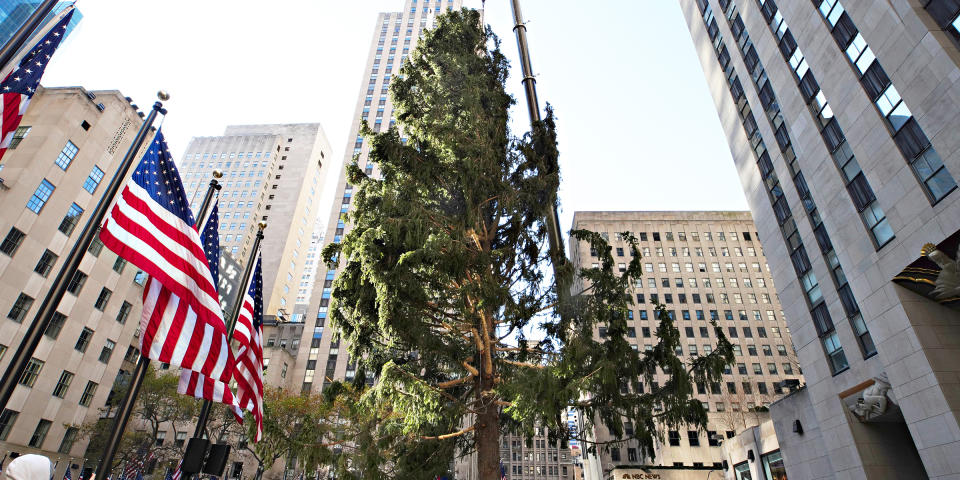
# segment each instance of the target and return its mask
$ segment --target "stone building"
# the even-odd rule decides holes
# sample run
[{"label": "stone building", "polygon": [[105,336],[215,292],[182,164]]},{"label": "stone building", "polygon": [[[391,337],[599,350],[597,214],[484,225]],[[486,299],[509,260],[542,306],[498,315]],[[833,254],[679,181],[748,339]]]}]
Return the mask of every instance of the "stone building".
[{"label": "stone building", "polygon": [[186,190],[195,209],[199,206],[214,171],[219,168],[223,173],[219,204],[221,248],[245,265],[260,221],[267,221],[262,247],[265,314],[291,316],[297,295],[300,279],[306,272],[307,251],[310,245],[325,175],[326,155],[332,151],[320,124],[279,124],[275,125],[228,126],[222,137],[194,137],[189,144],[179,167]]},{"label": "stone building", "polygon": [[[80,87],[39,88],[0,165],[0,205],[4,206],[0,219],[0,309],[5,315],[0,322],[0,371],[8,368],[10,351],[16,349],[67,255],[103,193],[142,123],[141,114],[118,90],[88,91]],[[79,438],[78,425],[98,418],[116,379],[123,379],[140,353],[131,345],[139,327],[143,274],[95,241],[86,254],[32,360],[0,419],[0,451],[44,454],[57,463],[56,478],[61,478],[67,465],[94,466],[92,459],[83,459],[86,441]]]},{"label": "stone building", "polygon": [[[629,442],[583,455],[584,473],[588,480],[616,479],[635,469],[656,469],[665,478],[705,478],[711,470],[719,470],[725,458],[721,443],[757,422],[758,412],[784,393],[783,381],[802,379],[786,319],[776,292],[768,261],[749,212],[574,212],[573,228],[599,232],[609,239],[619,268],[624,269],[632,258],[629,246],[617,237],[619,232],[630,232],[637,238],[645,277],[632,288],[633,309],[628,315],[628,338],[638,350],[654,348],[657,324],[652,303],[659,302],[675,320],[684,344],[678,355],[691,356],[710,353],[716,344],[716,335],[709,321],[714,319],[734,346],[735,362],[725,373],[723,382],[711,385],[696,385],[696,396],[708,411],[709,421],[706,433],[691,427],[681,431],[667,431],[663,442],[655,444],[655,459],[644,458],[636,444]],[[571,262],[580,269],[595,266],[600,262],[586,243],[573,242],[569,246]],[[581,420],[580,432],[595,443],[614,439],[604,426],[587,427]],[[604,329],[598,327],[597,338],[604,338]],[[659,373],[657,381],[666,381],[665,374]]]},{"label": "stone building", "polygon": [[768,0],[679,0],[770,263],[806,379],[806,387],[770,407],[789,478],[956,478],[960,472],[960,435],[957,363],[960,333],[954,287],[948,273],[956,268],[960,202],[955,183],[960,173],[960,5],[950,0],[819,0],[795,2]]}]

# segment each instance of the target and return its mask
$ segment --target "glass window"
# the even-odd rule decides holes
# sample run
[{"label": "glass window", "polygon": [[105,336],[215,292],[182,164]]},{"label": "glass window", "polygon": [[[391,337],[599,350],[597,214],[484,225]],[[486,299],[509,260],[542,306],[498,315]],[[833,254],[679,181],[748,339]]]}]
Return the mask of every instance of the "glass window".
[{"label": "glass window", "polygon": [[28,134],[31,129],[31,126],[19,126],[16,130],[7,149],[15,149],[19,144]]},{"label": "glass window", "polygon": [[0,245],[0,252],[12,257],[22,242],[25,236],[23,232],[16,228],[11,228],[6,236]]},{"label": "glass window", "polygon": [[74,159],[78,151],[78,147],[69,140],[58,156],[55,162],[61,169],[66,170]]},{"label": "glass window", "polygon": [[83,188],[90,193],[93,194],[96,189],[101,181],[104,175],[104,173],[98,166],[94,166],[91,172],[87,178],[84,183]]},{"label": "glass window", "polygon": [[3,409],[2,413],[0,413],[0,441],[6,441],[9,434],[20,413],[9,409]]},{"label": "glass window", "polygon": [[47,277],[51,271],[58,258],[58,256],[49,250],[45,250],[35,267],[34,271],[43,277]]},{"label": "glass window", "polygon": [[762,458],[762,464],[766,478],[766,480],[787,480],[787,476],[781,453],[779,450],[761,456]]},{"label": "glass window", "polygon": [[89,345],[94,333],[94,331],[86,327],[84,327],[75,345],[75,350],[82,352],[85,352]]},{"label": "glass window", "polygon": [[80,218],[83,213],[83,209],[79,207],[76,203],[73,203],[59,225],[58,230],[68,236],[70,236],[78,223]]},{"label": "glass window", "polygon": [[33,298],[21,292],[8,314],[7,318],[19,323],[25,318],[29,310],[34,302]]},{"label": "glass window", "polygon": [[19,381],[20,385],[31,387],[35,384],[37,378],[45,363],[42,361],[35,358],[31,358],[28,363],[27,367],[24,372]]},{"label": "glass window", "polygon": [[69,387],[75,375],[71,372],[64,370],[61,375],[52,393],[53,397],[64,398]]},{"label": "glass window", "polygon": [[55,189],[55,186],[44,178],[30,199],[27,204],[27,208],[35,213],[39,214],[42,209],[52,194]]},{"label": "glass window", "polygon": [[36,428],[29,442],[29,446],[36,448],[42,448],[43,443],[52,423],[51,421],[42,418],[38,423]]},{"label": "glass window", "polygon": [[89,407],[96,392],[98,385],[97,383],[90,381],[89,380],[80,398],[79,402],[80,406]]}]

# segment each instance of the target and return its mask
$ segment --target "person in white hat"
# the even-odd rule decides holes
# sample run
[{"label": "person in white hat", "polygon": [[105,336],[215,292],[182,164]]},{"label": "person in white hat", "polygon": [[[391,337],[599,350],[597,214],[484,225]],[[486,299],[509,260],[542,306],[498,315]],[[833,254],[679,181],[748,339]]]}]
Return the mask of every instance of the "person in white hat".
[{"label": "person in white hat", "polygon": [[49,480],[52,478],[53,468],[51,461],[45,456],[33,454],[28,454],[19,456],[8,464],[4,472],[7,479],[14,480]]}]

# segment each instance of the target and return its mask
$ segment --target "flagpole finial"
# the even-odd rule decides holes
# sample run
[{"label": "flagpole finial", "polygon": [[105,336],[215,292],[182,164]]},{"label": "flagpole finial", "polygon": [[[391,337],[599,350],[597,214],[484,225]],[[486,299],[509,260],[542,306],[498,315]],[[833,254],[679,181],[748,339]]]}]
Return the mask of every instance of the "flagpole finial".
[{"label": "flagpole finial", "polygon": [[165,90],[161,90],[157,92],[157,97],[162,101],[167,101],[171,98],[169,93]]},{"label": "flagpole finial", "polygon": [[223,173],[221,170],[217,169],[215,169],[214,171],[213,169],[212,176],[217,179],[218,179],[223,177]]},{"label": "flagpole finial", "polygon": [[260,221],[258,224],[259,230],[262,231],[267,227],[267,223],[264,221]]}]

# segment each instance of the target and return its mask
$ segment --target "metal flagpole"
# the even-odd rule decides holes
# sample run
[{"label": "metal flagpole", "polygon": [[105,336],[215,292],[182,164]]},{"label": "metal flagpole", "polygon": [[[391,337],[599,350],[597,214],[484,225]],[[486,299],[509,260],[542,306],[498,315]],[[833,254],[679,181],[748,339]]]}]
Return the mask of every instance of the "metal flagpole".
[{"label": "metal flagpole", "polygon": [[[149,366],[149,360],[142,352],[130,381],[130,385],[116,414],[110,434],[102,457],[96,471],[96,476],[102,479],[107,478],[114,457],[122,439],[124,433]],[[206,194],[200,208],[199,215],[195,220],[200,225],[199,219],[205,217],[211,206],[214,193],[221,188],[217,179],[223,176],[218,169],[212,173],[215,178],[211,180]]]},{"label": "metal flagpole", "polygon": [[[154,105],[120,164],[99,202],[88,219],[71,251],[65,259],[46,296],[40,304],[38,311],[27,329],[0,382],[0,410],[6,408],[19,380],[26,370],[28,364],[59,305],[86,252],[93,240],[115,196],[126,179],[128,171],[137,153],[148,135],[150,128],[158,113],[167,114],[159,100]],[[169,100],[169,95],[161,90],[157,96],[164,101]]]},{"label": "metal flagpole", "polygon": [[[536,86],[536,79],[532,70],[526,30],[519,4],[519,0],[510,0],[515,24],[514,30],[516,34],[521,63],[523,77],[522,82],[524,87],[531,124],[535,124],[541,121],[541,114],[539,108]],[[563,239],[560,231],[556,197],[553,195],[550,200],[552,204],[552,211],[547,213],[546,222],[551,258],[554,269],[555,282],[557,282],[557,294],[562,300],[567,294],[567,285],[562,285],[561,267],[567,263]]]},{"label": "metal flagpole", "polygon": [[16,54],[31,37],[41,24],[43,20],[53,9],[57,5],[57,0],[44,0],[28,18],[18,29],[10,40],[0,48],[0,71],[4,71]]},{"label": "metal flagpole", "polygon": [[[250,256],[240,283],[240,291],[235,302],[231,307],[227,325],[227,338],[232,342],[232,337],[242,306],[247,287],[255,265],[260,243],[264,237],[263,231],[266,227],[266,222],[262,221],[258,225],[258,230]],[[193,438],[202,438],[213,406],[213,402],[205,399],[200,412],[193,436]]]}]

